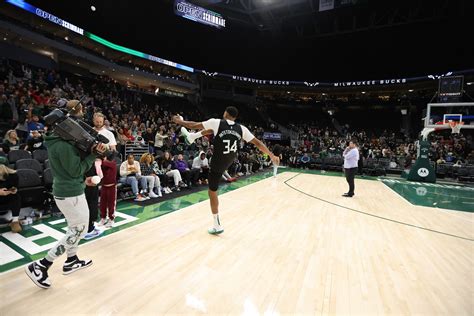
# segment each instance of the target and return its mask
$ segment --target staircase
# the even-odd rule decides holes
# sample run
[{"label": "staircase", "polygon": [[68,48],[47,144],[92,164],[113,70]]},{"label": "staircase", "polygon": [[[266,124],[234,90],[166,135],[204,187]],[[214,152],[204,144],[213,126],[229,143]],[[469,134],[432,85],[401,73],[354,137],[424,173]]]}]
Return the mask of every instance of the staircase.
[{"label": "staircase", "polygon": [[339,122],[333,117],[330,118],[332,123],[334,127],[338,132],[341,135],[345,134],[344,133],[343,129]]}]

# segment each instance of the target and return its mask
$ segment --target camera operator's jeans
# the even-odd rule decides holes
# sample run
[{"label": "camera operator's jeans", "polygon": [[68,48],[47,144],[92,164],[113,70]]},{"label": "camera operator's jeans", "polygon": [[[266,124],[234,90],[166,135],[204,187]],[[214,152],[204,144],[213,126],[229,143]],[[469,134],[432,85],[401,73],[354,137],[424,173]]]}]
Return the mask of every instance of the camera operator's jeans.
[{"label": "camera operator's jeans", "polygon": [[146,190],[147,188],[147,181],[145,177],[140,177],[138,180],[136,176],[130,176],[126,177],[122,177],[120,178],[120,182],[126,184],[131,185],[133,194],[135,195],[139,195],[138,181],[140,181],[140,185],[143,190]]},{"label": "camera operator's jeans", "polygon": [[63,213],[67,221],[68,229],[66,233],[63,237],[54,247],[50,249],[46,257],[47,260],[52,262],[66,252],[68,257],[76,256],[79,242],[81,239],[87,232],[89,217],[89,211],[87,201],[84,194],[77,196],[64,198],[54,197],[56,204],[61,212]]}]

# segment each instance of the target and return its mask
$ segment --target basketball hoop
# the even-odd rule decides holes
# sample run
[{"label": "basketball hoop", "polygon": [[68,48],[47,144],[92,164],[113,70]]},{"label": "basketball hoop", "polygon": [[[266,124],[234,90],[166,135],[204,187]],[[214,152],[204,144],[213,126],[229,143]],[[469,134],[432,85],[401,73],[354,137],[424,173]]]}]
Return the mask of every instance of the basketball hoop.
[{"label": "basketball hoop", "polygon": [[453,134],[459,134],[461,129],[464,124],[464,122],[460,121],[449,121],[448,123],[451,129]]}]

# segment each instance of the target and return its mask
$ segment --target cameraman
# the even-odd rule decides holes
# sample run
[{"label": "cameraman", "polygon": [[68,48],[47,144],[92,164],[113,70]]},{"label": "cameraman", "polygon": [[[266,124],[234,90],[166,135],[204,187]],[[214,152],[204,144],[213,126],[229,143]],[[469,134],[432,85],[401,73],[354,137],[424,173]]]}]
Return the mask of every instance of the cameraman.
[{"label": "cameraman", "polygon": [[[89,170],[97,156],[94,151],[100,154],[106,151],[106,146],[100,143],[92,147],[92,153],[81,159],[81,153],[75,146],[56,135],[53,130],[52,135],[44,137],[48,150],[49,160],[53,175],[53,193],[56,204],[65,217],[68,225],[68,230],[62,239],[52,248],[49,251],[45,258],[32,263],[25,268],[26,273],[35,284],[42,288],[48,288],[52,285],[48,277],[48,270],[56,259],[66,252],[68,257],[63,267],[63,274],[69,274],[93,264],[91,260],[80,260],[77,256],[78,245],[81,238],[86,233],[89,216],[89,212],[84,193],[85,184],[84,179],[85,172]],[[70,115],[78,117],[82,116],[82,106],[80,102],[76,100],[70,100],[66,105]],[[87,178],[85,182],[90,183],[90,178]]]}]

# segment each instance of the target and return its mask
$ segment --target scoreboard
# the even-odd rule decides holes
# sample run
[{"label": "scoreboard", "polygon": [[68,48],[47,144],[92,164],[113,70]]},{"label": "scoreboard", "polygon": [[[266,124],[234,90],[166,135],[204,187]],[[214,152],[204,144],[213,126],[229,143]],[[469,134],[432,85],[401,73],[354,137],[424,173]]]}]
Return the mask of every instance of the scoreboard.
[{"label": "scoreboard", "polygon": [[441,102],[457,102],[462,95],[463,91],[463,82],[464,76],[451,76],[449,77],[441,77],[439,80],[439,98]]},{"label": "scoreboard", "polygon": [[226,20],[219,14],[215,12],[206,9],[190,3],[183,0],[176,0],[174,9],[176,14],[177,15],[196,22],[218,28],[225,28],[226,24]]}]

